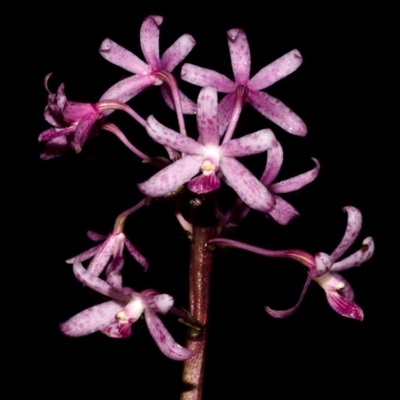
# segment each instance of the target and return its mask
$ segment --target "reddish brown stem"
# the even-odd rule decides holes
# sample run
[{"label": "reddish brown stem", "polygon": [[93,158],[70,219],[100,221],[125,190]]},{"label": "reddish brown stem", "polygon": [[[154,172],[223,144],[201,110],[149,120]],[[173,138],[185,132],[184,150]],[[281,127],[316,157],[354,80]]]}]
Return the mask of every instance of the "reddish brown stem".
[{"label": "reddish brown stem", "polygon": [[[212,262],[212,253],[207,247],[207,242],[215,236],[216,226],[213,210],[204,203],[198,207],[194,207],[193,226],[193,235],[191,247],[189,294],[189,312],[196,319],[202,330],[191,328],[185,345],[194,352],[194,357],[184,362],[183,379],[183,389],[181,395],[181,400],[201,400],[203,391],[204,371],[205,354],[208,326],[207,327],[209,306]],[[207,199],[206,203],[211,201],[211,199]]]}]

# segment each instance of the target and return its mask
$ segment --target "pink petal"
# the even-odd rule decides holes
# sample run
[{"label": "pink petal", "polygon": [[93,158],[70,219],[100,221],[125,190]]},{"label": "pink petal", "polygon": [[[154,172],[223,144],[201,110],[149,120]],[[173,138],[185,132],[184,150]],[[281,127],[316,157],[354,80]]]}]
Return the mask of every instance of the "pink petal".
[{"label": "pink petal", "polygon": [[307,128],[303,121],[290,109],[279,100],[267,94],[267,93],[248,90],[248,100],[256,110],[260,112],[264,116],[272,121],[286,131],[295,135],[304,136],[307,134]]},{"label": "pink petal", "polygon": [[101,279],[87,271],[82,265],[78,257],[74,263],[73,267],[73,271],[76,278],[82,283],[92,289],[106,296],[115,299],[113,300],[121,301],[126,303],[130,301],[131,297],[116,289],[112,287],[107,283]]},{"label": "pink petal", "polygon": [[334,262],[335,261],[342,256],[349,247],[353,244],[355,240],[358,236],[360,232],[362,224],[362,215],[360,211],[356,208],[351,206],[343,207],[343,211],[347,212],[348,216],[346,230],[344,235],[341,241],[335,250],[332,252],[331,256]]},{"label": "pink petal", "polygon": [[44,117],[47,122],[52,125],[59,128],[60,127],[63,125],[65,125],[65,123],[62,119],[62,118],[59,114],[55,114],[50,108],[49,106],[46,106],[44,112]]},{"label": "pink petal", "polygon": [[68,336],[75,337],[83,336],[102,330],[115,321],[115,315],[124,307],[124,303],[116,301],[109,301],[104,303],[94,306],[79,313],[60,325],[60,328],[63,333]]},{"label": "pink petal", "polygon": [[134,97],[142,91],[156,82],[156,78],[151,74],[149,75],[135,75],[122,80],[118,82],[110,88],[102,95],[100,100],[116,100],[125,103]]},{"label": "pink petal", "polygon": [[164,53],[161,58],[161,65],[163,69],[170,72],[188,55],[196,43],[193,37],[189,34],[185,34],[176,40]]},{"label": "pink petal", "polygon": [[301,55],[299,51],[295,49],[281,57],[276,60],[270,64],[263,68],[249,81],[248,85],[248,89],[256,91],[264,89],[268,87],[295,71],[301,64],[303,60]]},{"label": "pink petal", "polygon": [[271,185],[269,184],[274,181],[280,170],[283,160],[283,151],[282,147],[278,141],[275,141],[272,147],[268,149],[267,161],[265,169],[260,180],[265,186]]},{"label": "pink petal", "polygon": [[311,281],[311,274],[309,273],[299,299],[295,306],[289,309],[285,310],[274,310],[267,306],[265,308],[266,312],[273,317],[278,318],[284,318],[289,316],[293,314],[298,308],[302,302],[305,295],[307,291]]},{"label": "pink petal", "polygon": [[71,264],[73,264],[78,257],[79,257],[80,261],[84,261],[88,259],[93,257],[93,256],[101,251],[104,246],[108,243],[104,242],[76,256],[66,260],[66,263]]},{"label": "pink petal", "polygon": [[174,301],[173,297],[167,294],[161,294],[153,296],[153,300],[154,304],[153,307],[156,311],[160,313],[165,314],[170,310],[174,303]]},{"label": "pink petal", "polygon": [[68,140],[65,135],[62,136],[56,137],[47,142],[44,148],[40,154],[40,158],[43,160],[48,160],[59,156],[71,148]]},{"label": "pink petal", "polygon": [[249,170],[236,160],[234,158],[226,157],[222,157],[220,163],[220,168],[226,179],[226,183],[234,189],[239,196],[249,207],[265,213],[271,211],[275,205],[275,201],[273,196],[267,189]]},{"label": "pink petal", "polygon": [[276,200],[275,207],[268,214],[277,222],[282,225],[287,225],[291,220],[299,215],[296,209],[284,200],[278,196],[275,196],[275,202]]},{"label": "pink petal", "polygon": [[340,271],[348,269],[357,266],[359,266],[364,263],[372,257],[375,248],[374,243],[372,237],[367,237],[362,243],[362,248],[348,257],[340,261],[333,264],[331,271]]},{"label": "pink petal", "polygon": [[126,237],[125,238],[125,244],[127,248],[130,253],[139,264],[143,266],[145,271],[147,271],[148,267],[148,262],[144,256],[140,254],[140,253]]},{"label": "pink petal", "polygon": [[103,271],[113,254],[117,239],[116,235],[112,234],[108,236],[108,237],[97,253],[94,256],[87,269],[90,273],[98,277]]},{"label": "pink petal", "polygon": [[171,148],[182,152],[186,154],[197,155],[203,154],[205,150],[204,146],[197,142],[191,138],[180,134],[166,127],[157,121],[153,116],[149,116],[147,120],[146,130],[152,139],[158,143]]},{"label": "pink petal", "polygon": [[364,318],[363,309],[354,302],[346,299],[342,297],[339,293],[335,292],[326,292],[327,298],[329,304],[336,312],[345,317],[355,319],[362,321]]},{"label": "pink petal", "polygon": [[138,188],[146,195],[152,197],[159,197],[170,193],[188,181],[196,174],[200,171],[200,167],[203,161],[203,156],[194,156],[188,155],[163,169],[148,180],[138,185]]},{"label": "pink petal", "polygon": [[99,115],[97,108],[93,104],[87,103],[81,103],[77,102],[67,101],[62,111],[63,117],[72,124],[72,123],[80,121],[82,117],[89,115]]},{"label": "pink petal", "polygon": [[145,63],[135,55],[126,49],[116,43],[110,39],[106,38],[102,43],[99,50],[100,54],[108,61],[132,73],[137,74],[146,74],[151,72],[151,68]]},{"label": "pink petal", "polygon": [[228,93],[232,92],[236,90],[236,84],[229,79],[225,76],[215,71],[200,67],[190,64],[183,64],[181,71],[181,77],[183,80],[201,87],[212,86],[216,88],[219,92]]},{"label": "pink petal", "polygon": [[223,98],[220,102],[218,106],[218,117],[219,131],[219,135],[222,136],[225,132],[228,126],[231,119],[234,106],[235,102],[236,94],[235,92],[231,92]]},{"label": "pink petal", "polygon": [[295,191],[300,189],[306,185],[312,182],[317,176],[320,168],[320,164],[317,159],[313,158],[314,163],[315,162],[316,166],[315,168],[307,172],[291,178],[271,185],[269,186],[270,190],[274,193],[287,193]]},{"label": "pink petal", "polygon": [[153,69],[160,68],[159,45],[159,27],[163,21],[163,17],[159,16],[149,16],[143,21],[140,31],[140,41],[142,50],[145,58],[148,63]]},{"label": "pink petal", "polygon": [[[191,100],[182,92],[178,89],[179,93],[182,110],[183,114],[196,114],[197,108],[196,104]],[[171,109],[175,111],[175,105],[171,91],[168,85],[161,85],[161,92],[164,99],[166,103]]]},{"label": "pink petal", "polygon": [[249,79],[250,73],[250,67],[251,63],[249,46],[246,35],[242,30],[238,29],[232,29],[227,32],[229,49],[234,77],[237,84],[246,85]]},{"label": "pink petal", "polygon": [[145,311],[145,317],[148,328],[153,338],[163,354],[171,359],[180,361],[189,359],[193,356],[193,352],[177,344],[167,330],[158,317],[154,312],[147,308]]},{"label": "pink petal", "polygon": [[237,139],[231,140],[224,144],[219,147],[221,156],[230,157],[238,157],[247,156],[260,153],[267,150],[271,148],[276,141],[275,137],[271,130],[267,129],[264,129],[254,133],[249,134]]},{"label": "pink petal", "polygon": [[[39,142],[44,141],[49,141],[69,134],[75,132],[76,128],[76,126],[68,126],[70,127],[62,128],[51,128],[47,130],[46,130],[39,135],[38,140]],[[64,137],[63,142],[63,143],[67,143],[65,138]]]},{"label": "pink petal", "polygon": [[[88,238],[92,240],[93,241],[102,241],[106,239],[107,237],[108,236],[104,235],[88,230],[87,233]],[[82,257],[81,260],[83,260]]]},{"label": "pink petal", "polygon": [[207,86],[200,91],[197,104],[198,105],[197,114],[197,124],[200,136],[200,142],[207,146],[217,146],[219,143],[218,114],[218,101],[216,89],[210,86]]},{"label": "pink petal", "polygon": [[91,113],[93,114],[88,114],[82,117],[77,126],[76,130],[72,144],[74,145],[76,149],[81,149],[85,143],[89,136],[93,126],[101,114],[97,113]]}]

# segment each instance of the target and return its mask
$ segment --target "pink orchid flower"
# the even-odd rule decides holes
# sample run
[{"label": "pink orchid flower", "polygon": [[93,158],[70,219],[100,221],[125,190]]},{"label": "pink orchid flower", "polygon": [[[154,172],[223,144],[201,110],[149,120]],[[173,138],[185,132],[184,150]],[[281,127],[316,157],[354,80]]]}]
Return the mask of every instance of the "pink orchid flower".
[{"label": "pink orchid flower", "polygon": [[[256,110],[282,128],[290,133],[301,136],[306,136],[307,128],[303,121],[291,110],[276,98],[262,91],[296,70],[302,64],[302,58],[298,50],[293,50],[260,70],[254,77],[250,79],[250,69],[251,63],[249,45],[245,33],[239,29],[232,29],[227,32],[229,48],[235,82],[215,71],[189,64],[184,64],[181,73],[182,79],[199,86],[213,86],[220,92],[228,94],[219,103],[219,127],[221,137],[231,123],[235,127],[243,102],[249,102]],[[227,136],[232,136],[231,128]]]},{"label": "pink orchid flower", "polygon": [[96,121],[102,116],[102,112],[101,108],[95,104],[74,102],[67,100],[64,88],[64,84],[59,85],[56,95],[51,92],[48,87],[48,81],[52,74],[50,72],[45,78],[45,87],[48,93],[48,104],[45,109],[44,114],[44,119],[54,127],[46,130],[39,135],[39,141],[48,141],[41,154],[41,158],[45,160],[59,156],[70,148],[79,152],[90,134]]},{"label": "pink orchid flower", "polygon": [[269,307],[265,308],[268,314],[276,318],[284,318],[294,313],[300,305],[305,295],[312,280],[316,281],[325,291],[329,305],[339,314],[346,317],[361,320],[363,319],[363,311],[354,301],[354,293],[349,283],[341,276],[337,272],[361,265],[371,258],[374,252],[374,242],[372,237],[368,237],[363,241],[360,249],[351,255],[339,261],[337,261],[348,249],[352,245],[359,234],[362,223],[362,216],[360,212],[356,207],[348,206],[343,209],[348,215],[347,227],[344,235],[341,241],[335,250],[329,255],[325,253],[319,253],[314,256],[302,250],[287,250],[277,251],[264,249],[239,242],[223,238],[210,239],[209,244],[214,245],[219,245],[238,248],[268,257],[281,258],[289,258],[298,261],[309,268],[308,276],[299,299],[295,306],[286,310],[274,310]]},{"label": "pink orchid flower", "polygon": [[112,300],[92,307],[81,312],[60,325],[61,330],[65,335],[75,337],[83,336],[100,331],[113,338],[128,338],[131,334],[131,326],[144,313],[145,319],[151,335],[164,355],[175,360],[186,360],[193,356],[193,352],[176,343],[159,318],[156,313],[166,314],[173,305],[173,298],[165,294],[158,294],[152,290],[148,290],[138,293],[129,288],[115,288],[86,270],[82,265],[79,258],[76,258],[73,267],[74,274],[79,281],[94,290],[112,299]]},{"label": "pink orchid flower", "polygon": [[[186,34],[182,36],[173,44],[167,49],[161,57],[159,55],[159,28],[163,21],[163,17],[159,16],[149,16],[144,21],[141,27],[140,34],[140,41],[143,54],[147,64],[132,53],[119,45],[110,39],[105,39],[100,46],[100,54],[108,61],[134,74],[133,76],[122,80],[114,85],[104,93],[101,99],[114,99],[123,102],[127,102],[145,89],[153,85],[160,85],[165,81],[172,77],[170,73],[189,53],[195,45],[195,41],[191,35]],[[181,104],[183,113],[192,114],[196,112],[196,105],[178,89],[176,87],[176,93],[172,93],[170,87],[162,85],[161,90],[164,98],[168,106],[175,110],[175,105],[179,99],[178,103]]]},{"label": "pink orchid flower", "polygon": [[[190,180],[187,188],[196,193],[207,193],[217,189],[220,185],[220,181],[217,175],[218,170],[222,173],[226,183],[234,189],[242,200],[250,207],[263,212],[269,212],[275,204],[273,196],[261,182],[246,168],[234,158],[260,153],[272,147],[276,140],[274,134],[268,128],[219,145],[218,120],[218,102],[216,90],[210,86],[201,90],[198,101],[197,124],[200,136],[198,141],[178,133],[162,125],[151,115],[147,121],[147,130],[149,134],[156,142],[185,154],[183,158],[171,164],[146,181],[138,185],[139,189],[148,196],[155,197],[164,196]],[[199,176],[192,179],[199,172]]]}]

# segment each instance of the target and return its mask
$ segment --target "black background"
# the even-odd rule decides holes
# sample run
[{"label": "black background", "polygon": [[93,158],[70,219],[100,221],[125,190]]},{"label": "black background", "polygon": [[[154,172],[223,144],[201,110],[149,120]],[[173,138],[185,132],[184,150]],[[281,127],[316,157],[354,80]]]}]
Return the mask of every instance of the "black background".
[{"label": "black background", "polygon": [[[15,371],[28,378],[32,393],[51,394],[55,385],[60,390],[98,395],[106,391],[125,396],[173,399],[179,396],[181,365],[162,356],[148,332],[144,320],[135,324],[130,340],[112,340],[98,333],[78,340],[62,336],[57,325],[78,312],[102,301],[101,296],[84,288],[73,278],[71,268],[64,260],[92,246],[84,234],[88,229],[108,234],[116,215],[142,198],[135,184],[154,174],[154,168],[143,165],[106,131],[87,144],[80,156],[70,153],[52,161],[40,161],[37,136],[48,127],[41,114],[47,101],[42,79],[49,72],[55,72],[49,84],[53,90],[64,81],[69,100],[95,103],[106,89],[129,73],[105,61],[97,52],[102,39],[109,37],[142,58],[138,29],[146,15],[164,15],[160,36],[161,53],[181,35],[189,32],[198,43],[185,61],[216,70],[232,78],[225,30],[241,27],[247,34],[252,56],[252,73],[296,47],[305,61],[297,71],[267,90],[294,110],[306,123],[310,131],[305,139],[289,135],[248,107],[244,110],[236,136],[271,127],[283,146],[286,158],[279,178],[285,179],[314,167],[310,157],[319,158],[322,168],[316,181],[298,192],[285,196],[300,212],[302,217],[283,228],[254,212],[233,237],[255,245],[276,249],[299,247],[310,252],[331,252],[338,244],[346,227],[345,205],[354,205],[364,213],[363,231],[350,251],[355,251],[366,236],[374,236],[377,254],[366,264],[343,273],[351,283],[366,317],[362,323],[338,316],[327,304],[324,292],[314,283],[297,313],[285,320],[275,320],[266,314],[263,307],[288,308],[296,302],[306,275],[303,267],[294,263],[275,261],[233,250],[218,253],[215,260],[205,392],[205,399],[229,398],[238,393],[246,398],[268,398],[276,391],[285,396],[295,385],[298,393],[319,394],[321,389],[362,395],[372,389],[388,387],[390,373],[383,360],[394,358],[395,334],[389,325],[396,316],[393,292],[396,288],[392,274],[399,262],[393,257],[391,227],[396,226],[397,213],[390,203],[394,159],[388,156],[392,135],[390,104],[384,92],[391,89],[390,34],[389,11],[375,8],[350,11],[332,4],[319,9],[268,7],[268,13],[249,2],[223,11],[195,4],[179,7],[133,4],[129,9],[114,2],[106,8],[86,9],[70,6],[62,10],[39,8],[25,9],[20,28],[22,40],[12,47],[13,72],[17,72],[12,136],[15,140],[11,192],[19,209],[13,214],[13,228],[17,227],[18,248],[14,253],[11,287],[19,287],[18,323],[13,319],[21,360]],[[160,204],[131,216],[126,231],[130,239],[151,262],[147,275],[126,255],[126,281],[139,291],[151,287],[174,296],[177,305],[185,306],[189,243],[166,206]],[[129,104],[144,117],[150,114],[174,129],[176,120],[163,102],[157,86],[141,93]],[[143,129],[123,115],[112,116],[133,143],[155,155],[159,148],[148,139]],[[164,320],[178,342],[184,343],[185,328],[168,315]],[[264,157],[244,162],[260,175]],[[182,82],[182,90],[196,101],[198,88]],[[196,137],[194,117],[187,118],[190,135]],[[33,379],[31,371],[41,371]],[[29,18],[31,11],[40,17]],[[174,72],[179,77],[180,65]]]}]

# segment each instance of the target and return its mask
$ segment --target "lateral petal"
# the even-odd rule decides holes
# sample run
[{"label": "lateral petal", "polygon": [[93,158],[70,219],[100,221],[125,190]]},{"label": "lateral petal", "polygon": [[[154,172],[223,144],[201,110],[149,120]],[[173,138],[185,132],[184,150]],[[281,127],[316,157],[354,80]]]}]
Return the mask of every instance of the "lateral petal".
[{"label": "lateral petal", "polygon": [[224,97],[220,102],[218,106],[218,115],[219,135],[222,136],[225,132],[231,119],[233,110],[234,109],[235,99],[236,95],[235,92],[231,92]]},{"label": "lateral petal", "polygon": [[278,141],[276,140],[271,148],[268,149],[266,166],[260,180],[263,184],[267,186],[271,184],[275,179],[279,172],[283,161],[283,151],[282,147]]},{"label": "lateral petal", "polygon": [[248,90],[248,100],[254,108],[264,116],[272,121],[286,131],[295,135],[304,136],[307,134],[307,128],[303,121],[289,108],[279,100],[264,92]]},{"label": "lateral petal", "polygon": [[355,240],[358,236],[360,232],[362,224],[362,215],[360,211],[356,208],[351,206],[347,206],[342,209],[348,214],[346,230],[344,235],[341,241],[335,250],[332,252],[331,257],[333,261],[335,261],[342,256],[349,247],[353,244]]},{"label": "lateral petal", "polygon": [[[197,108],[196,104],[190,99],[181,91],[178,89],[181,105],[183,114],[196,114]],[[175,111],[175,105],[171,91],[169,87],[169,86],[165,85],[161,85],[161,92],[164,99],[166,103],[171,109]]]},{"label": "lateral petal", "polygon": [[237,139],[231,140],[224,144],[219,147],[221,156],[230,157],[238,157],[247,156],[260,153],[269,149],[272,147],[276,140],[274,135],[270,129],[264,129],[254,133],[246,135]]},{"label": "lateral petal", "polygon": [[161,65],[163,69],[170,72],[188,55],[193,48],[195,46],[196,42],[192,36],[188,34],[184,34],[184,35],[177,39],[164,53],[161,57]]},{"label": "lateral petal", "polygon": [[257,74],[252,77],[248,84],[248,88],[255,91],[264,89],[270,86],[276,82],[282,79],[296,70],[301,64],[303,60],[301,55],[298,50],[294,49],[276,60],[260,70]]},{"label": "lateral petal", "polygon": [[280,197],[275,195],[275,202],[276,200],[275,206],[268,214],[277,222],[282,225],[286,225],[294,218],[299,216],[298,211],[291,205]]}]

